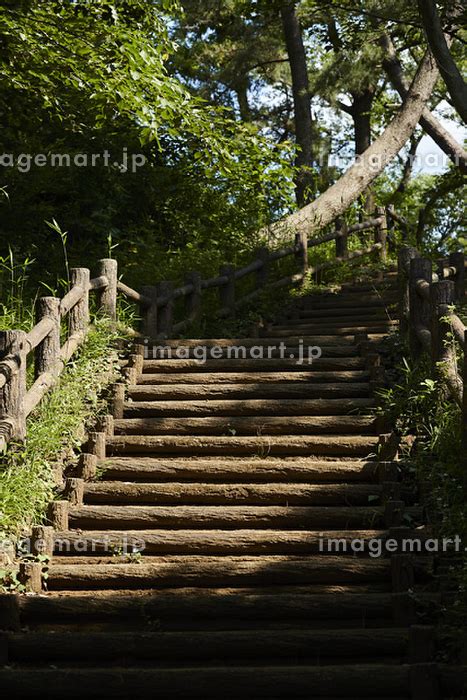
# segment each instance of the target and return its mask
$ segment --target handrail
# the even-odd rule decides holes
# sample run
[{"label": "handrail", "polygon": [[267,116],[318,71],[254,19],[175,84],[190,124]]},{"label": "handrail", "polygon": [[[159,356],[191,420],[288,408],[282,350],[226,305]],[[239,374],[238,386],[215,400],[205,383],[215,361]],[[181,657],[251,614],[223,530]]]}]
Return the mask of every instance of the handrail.
[{"label": "handrail", "polygon": [[[24,440],[26,433],[26,419],[39,403],[47,392],[57,381],[65,366],[85,339],[89,328],[89,292],[97,292],[98,309],[112,319],[116,319],[117,281],[117,264],[115,260],[104,259],[99,261],[99,275],[91,281],[89,271],[83,267],[70,269],[71,288],[62,299],[54,297],[43,297],[38,300],[36,312],[37,323],[28,333],[19,330],[1,331],[0,337],[0,451],[4,450],[11,439]],[[34,368],[35,380],[32,386],[26,391],[26,373],[27,357],[34,351]],[[67,315],[67,338],[60,347],[61,323]]]},{"label": "handrail", "polygon": [[62,317],[69,313],[69,312],[76,304],[82,300],[87,290],[82,286],[76,284],[62,299],[60,303],[60,313]]},{"label": "handrail", "polygon": [[[432,372],[446,387],[451,397],[461,409],[463,444],[467,446],[467,328],[454,309],[456,302],[465,300],[465,255],[460,252],[452,253],[447,260],[438,261],[439,266],[438,274],[433,273],[431,261],[421,257],[416,249],[405,246],[399,251],[399,303],[401,331],[408,334],[411,353],[415,359],[425,351],[431,356]],[[459,344],[464,356],[462,374],[459,370],[456,350],[453,346],[453,340]]]}]

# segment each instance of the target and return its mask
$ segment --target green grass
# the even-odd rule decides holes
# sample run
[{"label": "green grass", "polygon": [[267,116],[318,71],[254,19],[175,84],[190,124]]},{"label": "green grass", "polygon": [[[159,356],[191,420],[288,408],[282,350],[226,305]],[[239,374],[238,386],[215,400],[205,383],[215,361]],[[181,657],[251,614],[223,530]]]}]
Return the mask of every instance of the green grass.
[{"label": "green grass", "polygon": [[109,381],[109,374],[115,371],[118,358],[115,346],[119,334],[110,328],[108,321],[97,318],[80,350],[61,374],[58,386],[46,396],[28,420],[26,445],[22,446],[10,445],[8,452],[2,459],[0,466],[0,535],[4,538],[15,538],[26,532],[32,523],[38,523],[43,520],[47,505],[54,497],[53,465],[59,462],[64,452],[78,451],[82,440],[81,426],[89,422],[105,408],[100,396]]}]

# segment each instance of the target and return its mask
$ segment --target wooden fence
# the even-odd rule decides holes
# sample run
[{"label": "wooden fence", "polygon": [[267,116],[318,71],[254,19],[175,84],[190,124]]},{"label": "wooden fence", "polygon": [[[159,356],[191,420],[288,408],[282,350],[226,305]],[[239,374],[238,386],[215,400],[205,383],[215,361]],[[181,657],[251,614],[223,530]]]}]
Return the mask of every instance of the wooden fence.
[{"label": "wooden fence", "polygon": [[[220,310],[216,313],[221,317],[230,317],[239,305],[252,301],[266,288],[271,290],[303,282],[306,275],[317,275],[341,262],[353,260],[375,253],[382,262],[386,260],[387,240],[387,233],[391,228],[384,208],[378,208],[374,218],[347,227],[340,218],[336,221],[334,230],[320,237],[309,239],[301,235],[297,235],[293,244],[280,250],[271,251],[264,247],[258,249],[254,260],[248,265],[242,268],[236,269],[231,265],[225,265],[220,268],[218,276],[203,280],[197,272],[190,272],[183,287],[174,288],[170,281],[164,281],[155,286],[145,286],[139,293],[118,281],[118,290],[140,306],[144,320],[143,331],[145,335],[154,338],[182,333],[201,315],[203,291],[218,288]],[[335,258],[313,267],[308,264],[308,250],[331,241],[335,241]],[[294,274],[272,281],[272,269],[274,263],[288,257],[295,257],[298,269]],[[349,236],[374,229],[374,242],[370,246],[349,252],[348,245]],[[255,275],[254,290],[239,298],[236,288],[236,282],[250,275]],[[174,303],[181,298],[185,299],[183,318],[176,323],[174,319]]]},{"label": "wooden fence", "polygon": [[[71,289],[63,298],[45,297],[38,300],[36,310],[37,323],[30,332],[14,330],[0,332],[0,453],[10,440],[23,441],[26,435],[26,420],[50,388],[54,386],[64,367],[84,340],[89,327],[89,294],[97,294],[97,311],[116,321],[117,292],[140,305],[143,322],[142,334],[152,338],[161,338],[179,334],[189,327],[201,314],[203,291],[217,287],[219,296],[220,317],[233,315],[238,305],[253,300],[265,289],[271,290],[299,283],[309,274],[318,274],[340,263],[374,254],[382,262],[386,260],[387,235],[393,224],[390,211],[379,207],[374,218],[347,227],[342,220],[337,220],[333,231],[322,236],[308,240],[305,235],[297,235],[293,244],[280,250],[258,249],[255,259],[247,266],[236,270],[231,264],[222,266],[217,277],[202,279],[200,273],[190,272],[183,286],[177,288],[169,281],[163,281],[155,286],[145,286],[139,293],[118,280],[117,261],[110,259],[99,260],[97,277],[91,279],[87,268],[75,268],[71,270]],[[335,258],[310,268],[307,250],[335,240]],[[272,269],[274,262],[288,257],[295,258],[298,268],[295,273],[273,281]],[[367,230],[374,230],[374,242],[366,248],[349,251],[348,246],[349,237]],[[237,299],[236,282],[250,275],[254,275],[254,290]],[[26,384],[26,370],[30,354],[33,353],[34,383],[28,390]],[[184,298],[183,319],[174,322],[174,307],[176,300]],[[60,340],[65,318],[67,322],[67,338],[62,346]]]},{"label": "wooden fence", "polygon": [[[412,356],[416,358],[427,352],[431,358],[433,375],[441,379],[450,395],[462,409],[462,430],[464,446],[467,447],[467,328],[456,313],[455,304],[465,303],[465,253],[458,252],[452,253],[448,259],[439,260],[435,272],[432,261],[421,257],[415,248],[404,246],[399,252],[398,264],[401,332],[408,336]],[[457,358],[456,340],[462,351],[464,357],[460,363]]]}]

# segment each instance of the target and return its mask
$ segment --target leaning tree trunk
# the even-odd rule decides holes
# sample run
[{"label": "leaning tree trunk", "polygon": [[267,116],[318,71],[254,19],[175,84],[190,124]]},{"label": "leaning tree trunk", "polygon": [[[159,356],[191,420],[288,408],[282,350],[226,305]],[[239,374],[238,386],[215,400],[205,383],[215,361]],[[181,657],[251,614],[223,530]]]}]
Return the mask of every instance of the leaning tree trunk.
[{"label": "leaning tree trunk", "polygon": [[[463,171],[467,173],[467,153],[464,149],[443,126],[433,114],[425,107],[420,118],[420,124],[424,130],[452,161],[456,165]],[[383,65],[393,86],[398,92],[402,99],[405,99],[408,89],[404,76],[402,66],[397,56],[394,46],[390,37],[385,33],[381,38],[381,44],[386,52],[386,57],[383,62]]]},{"label": "leaning tree trunk", "polygon": [[425,32],[429,45],[438,65],[439,70],[450,94],[453,105],[465,123],[467,123],[467,86],[450,52],[444,33],[436,6],[435,0],[418,0],[418,6]]},{"label": "leaning tree trunk", "polygon": [[427,101],[431,95],[439,74],[432,53],[428,51],[421,63],[405,100],[398,113],[385,130],[364,153],[344,174],[341,178],[317,199],[273,226],[273,233],[291,230],[295,232],[308,234],[330,223],[344,212],[368,187],[400,151],[415,129]]},{"label": "leaning tree trunk", "polygon": [[295,133],[296,143],[299,149],[296,158],[295,165],[299,168],[296,180],[296,199],[299,206],[306,204],[307,198],[307,191],[311,188],[312,182],[313,151],[312,122],[307,63],[301,28],[295,9],[296,1],[284,3],[281,7],[281,15],[286,46],[292,78],[292,86],[294,106]]}]

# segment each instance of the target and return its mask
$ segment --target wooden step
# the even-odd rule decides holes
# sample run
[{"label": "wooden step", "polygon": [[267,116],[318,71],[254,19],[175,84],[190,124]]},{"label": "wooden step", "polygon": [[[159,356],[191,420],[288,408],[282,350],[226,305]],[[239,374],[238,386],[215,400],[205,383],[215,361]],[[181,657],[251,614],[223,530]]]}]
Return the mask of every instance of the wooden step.
[{"label": "wooden step", "polygon": [[[145,557],[152,554],[159,555],[182,554],[215,555],[292,554],[329,554],[326,543],[330,539],[347,543],[348,551],[352,551],[350,547],[351,541],[359,540],[368,552],[368,542],[385,539],[388,534],[386,530],[348,530],[324,532],[320,531],[246,530],[238,529],[233,531],[215,530],[128,530],[124,532],[118,530],[72,531],[56,532],[55,537],[55,553],[54,564],[68,558],[83,556],[90,558],[99,556],[101,563],[103,554],[119,557],[118,561],[135,551],[143,551]],[[340,543],[341,552],[345,546]]]},{"label": "wooden step", "polygon": [[373,305],[392,303],[397,300],[397,291],[394,289],[388,289],[384,290],[373,289],[368,291],[363,290],[345,291],[331,293],[317,294],[305,296],[299,299],[295,302],[296,306],[301,307],[305,306],[322,307],[332,304],[360,306],[364,306],[366,301]]},{"label": "wooden step", "polygon": [[364,435],[375,434],[379,419],[369,416],[258,416],[251,417],[236,416],[227,416],[223,417],[141,418],[125,418],[115,420],[114,425],[115,435],[177,435],[181,436],[214,435],[317,435],[336,434],[340,435],[355,434]]},{"label": "wooden step", "polygon": [[272,483],[254,484],[171,483],[167,484],[141,483],[126,483],[111,481],[84,483],[84,499],[86,504],[122,504],[126,503],[136,505],[198,505],[202,504],[213,505],[235,504],[248,505],[272,505],[276,506],[299,505],[358,505],[378,504],[383,488],[377,484],[276,484]]},{"label": "wooden step", "polygon": [[363,398],[341,399],[280,399],[212,400],[208,399],[177,401],[129,401],[124,404],[124,418],[164,417],[213,416],[255,416],[259,415],[268,416],[291,416],[295,415],[320,416],[366,413],[377,405],[375,399],[369,398]]},{"label": "wooden step", "polygon": [[371,374],[366,370],[332,371],[318,371],[314,369],[308,369],[306,362],[301,371],[282,372],[284,371],[266,372],[232,372],[224,373],[218,372],[176,373],[175,376],[168,372],[154,374],[146,373],[142,374],[138,380],[138,385],[150,385],[173,384],[175,379],[177,384],[226,384],[245,383],[249,384],[272,383],[311,382],[319,383],[332,381],[336,383],[345,382],[368,382]]},{"label": "wooden step", "polygon": [[376,462],[360,461],[321,461],[309,458],[274,458],[262,459],[232,458],[228,459],[211,458],[203,459],[195,458],[187,459],[139,457],[113,457],[102,461],[98,465],[106,480],[113,479],[125,481],[158,481],[191,482],[203,480],[207,482],[276,482],[329,483],[364,481],[372,481],[378,478],[378,474],[386,468],[390,469],[391,465],[387,463],[381,465]]},{"label": "wooden step", "polygon": [[[360,324],[353,326],[347,324],[344,326],[339,326],[327,325],[324,330],[337,341],[341,336],[350,337],[355,334],[368,333],[369,336],[375,336],[387,333],[396,328],[395,324],[386,323],[382,324]],[[280,336],[287,337],[290,333],[300,331],[304,333],[312,333],[314,329],[318,330],[319,323],[315,326],[311,324],[295,325],[288,323],[289,324],[278,325],[274,326],[274,332]]]},{"label": "wooden step", "polygon": [[384,510],[382,506],[349,507],[343,506],[312,507],[300,506],[210,506],[183,506],[85,505],[70,508],[69,529],[137,529],[160,528],[195,529],[262,529],[315,530],[319,528],[332,530],[378,528],[384,525]]},{"label": "wooden step", "polygon": [[[372,318],[378,317],[387,318],[388,314],[384,305],[372,306],[373,305],[357,307],[354,305],[341,313],[347,318],[356,317],[357,319]],[[321,308],[318,304],[316,308],[312,306],[302,309],[297,310],[298,317],[305,318],[333,318],[341,314],[340,307]]]},{"label": "wooden step", "polygon": [[310,688],[313,688],[313,700],[342,698],[395,700],[409,697],[411,665],[384,664],[348,664],[318,666],[297,665],[263,666],[223,666],[151,668],[73,668],[23,668],[20,674],[16,668],[5,668],[0,670],[0,684],[4,692],[17,698],[32,698],[42,692],[49,698],[61,700],[65,698],[102,698],[102,688],[108,697],[125,699],[132,698],[153,697],[155,687],[159,698],[219,698],[219,688],[222,688],[222,697],[231,700],[236,700],[240,697],[279,700],[286,698],[310,698]]},{"label": "wooden step", "polygon": [[[196,348],[185,347],[182,340],[178,341],[179,345],[172,348],[159,345],[152,346],[145,348],[146,356],[143,364],[156,362],[154,371],[163,371],[165,367],[174,369],[186,362],[188,369],[192,367],[209,368],[210,364],[228,370],[231,365],[241,370],[244,363],[253,370],[260,369],[263,363],[273,370],[276,366],[281,369],[297,366],[296,358],[300,357],[300,352],[308,353],[308,348],[316,348],[316,338],[270,338],[264,330],[264,337],[256,339],[256,346],[241,346],[242,339],[238,340],[240,346],[206,348],[202,345],[200,350]],[[344,338],[345,342],[336,345],[333,340],[333,345],[319,344],[323,355],[314,361],[326,369],[332,368],[335,360],[342,360],[348,358],[357,358],[359,354],[354,338]],[[336,363],[336,369],[340,369]]]},{"label": "wooden step", "polygon": [[151,557],[151,563],[142,562],[127,564],[57,564],[49,568],[47,583],[50,590],[116,588],[151,588],[181,586],[227,586],[258,585],[349,584],[390,581],[390,562],[385,559],[358,559],[350,556],[324,556],[308,557],[271,555],[266,557],[256,556],[217,557],[203,556],[174,556],[167,557]]},{"label": "wooden step", "polygon": [[157,454],[222,455],[242,455],[262,457],[270,455],[303,455],[308,457],[314,455],[349,457],[368,457],[377,453],[378,438],[370,436],[342,435],[322,436],[230,436],[197,436],[197,437],[126,435],[107,438],[107,454]]},{"label": "wooden step", "polygon": [[341,626],[346,622],[359,627],[375,620],[385,620],[390,625],[395,597],[390,593],[369,592],[366,587],[356,585],[346,590],[342,587],[331,588],[325,593],[315,593],[313,587],[290,587],[278,586],[246,588],[183,588],[125,593],[118,591],[83,591],[66,595],[50,593],[46,596],[26,596],[6,594],[16,607],[20,626],[24,626],[27,620],[31,625],[54,624],[62,626],[89,622],[93,624],[140,624],[162,623],[165,629],[171,629],[183,622],[184,629],[209,623],[210,627],[217,624],[230,627],[256,623],[267,624],[296,623],[304,620],[322,627],[324,622]]},{"label": "wooden step", "polygon": [[[234,373],[255,371],[255,373],[266,372],[296,372],[300,373],[304,371],[304,366],[297,363],[298,351],[293,359],[287,356],[283,358],[236,359],[232,358],[214,359],[209,359],[204,362],[196,359],[176,359],[144,360],[142,380],[146,374],[175,373],[206,373],[210,372],[223,373],[230,372]],[[328,357],[324,350],[323,356],[313,361],[313,370],[320,371],[334,371],[365,370],[366,362],[364,358],[350,355],[342,357]],[[349,354],[353,348],[340,348]],[[287,347],[291,351],[295,349]]]},{"label": "wooden step", "polygon": [[178,400],[185,399],[192,400],[200,398],[218,400],[246,398],[255,399],[275,399],[346,398],[369,398],[369,382],[321,383],[291,383],[242,384],[238,383],[217,385],[209,384],[199,384],[187,385],[175,383],[168,386],[150,386],[129,385],[128,394],[131,399],[139,401],[164,400]]},{"label": "wooden step", "polygon": [[[141,343],[149,349],[153,346],[157,348],[171,348],[172,350],[181,352],[180,347],[184,350],[191,348],[193,349],[198,348],[209,350],[215,347],[216,355],[220,347],[230,351],[233,359],[238,355],[242,359],[244,349],[263,347],[267,349],[274,345],[278,350],[284,342],[283,337],[275,336],[271,333],[260,338],[256,337],[252,338],[248,337],[244,338],[216,338],[166,339],[162,340],[147,338]],[[287,339],[286,347],[298,347],[302,344],[305,345],[327,345],[325,336],[314,336],[292,335]],[[342,339],[342,344],[352,346],[354,342],[353,336],[346,339]],[[329,344],[334,345],[335,341],[334,337],[329,337]],[[211,359],[218,359],[214,357]]]},{"label": "wooden step", "polygon": [[31,662],[57,663],[87,661],[94,664],[108,662],[112,665],[126,666],[130,663],[151,661],[153,665],[159,666],[165,662],[220,662],[231,664],[236,660],[241,661],[273,659],[317,663],[321,663],[326,659],[361,659],[366,656],[381,657],[393,656],[402,661],[407,656],[409,636],[407,629],[317,630],[292,629],[274,633],[270,630],[181,631],[101,632],[43,632],[9,633],[4,638],[7,647],[8,663]]},{"label": "wooden step", "polygon": [[392,320],[386,316],[382,318],[376,318],[372,317],[366,318],[359,316],[354,318],[346,315],[326,319],[302,318],[293,318],[283,319],[278,323],[273,326],[274,330],[279,330],[284,328],[291,329],[295,331],[312,332],[310,333],[323,331],[333,333],[335,329],[343,330],[350,333],[354,327],[364,327],[371,331],[379,332],[379,329],[383,329],[390,328],[398,324],[398,321]]}]

